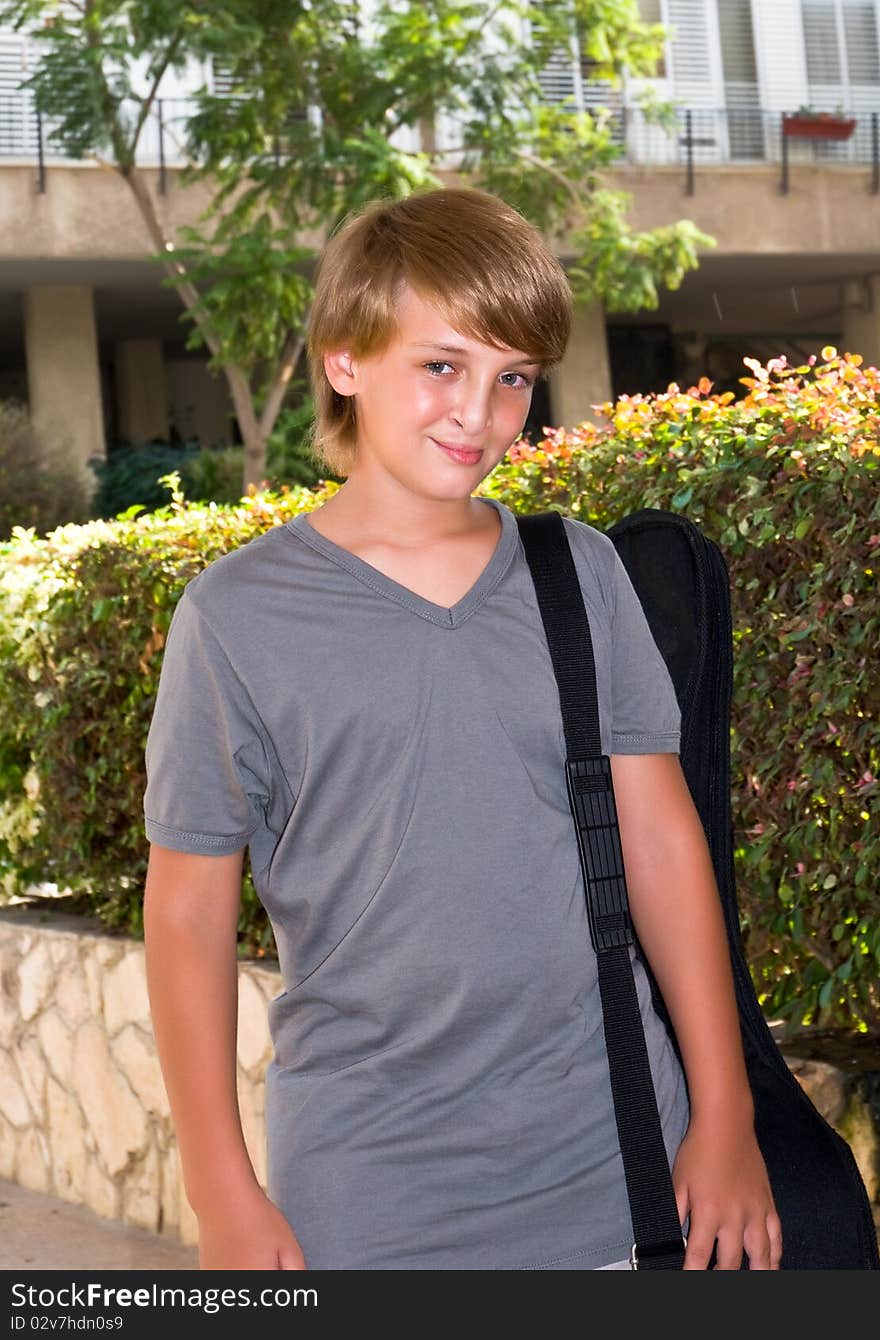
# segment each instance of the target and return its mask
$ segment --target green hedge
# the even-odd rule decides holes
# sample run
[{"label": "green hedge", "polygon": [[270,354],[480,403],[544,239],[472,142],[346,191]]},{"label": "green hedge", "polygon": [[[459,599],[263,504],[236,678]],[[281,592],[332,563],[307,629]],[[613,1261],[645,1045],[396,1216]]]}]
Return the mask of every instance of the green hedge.
[{"label": "green hedge", "polygon": [[[43,537],[20,527],[0,549],[0,861],[0,888],[6,896],[24,894],[33,883],[52,882],[76,895],[72,907],[95,913],[108,925],[142,936],[142,895],[148,850],[143,831],[144,748],[155,697],[165,636],[176,603],[187,581],[210,561],[319,500],[321,495],[304,489],[246,495],[236,506],[186,502],[177,471],[162,478],[172,489],[171,504],[142,516],[137,504],[115,519],[61,527]],[[256,957],[275,950],[271,928],[256,895],[246,862],[240,925],[240,952]]]},{"label": "green hedge", "polygon": [[[880,899],[875,880],[880,844],[874,818],[878,768],[877,594],[872,563],[880,537],[878,493],[880,372],[828,348],[801,368],[746,360],[753,372],[744,398],[711,395],[711,382],[658,395],[624,397],[600,406],[608,426],[587,423],[515,445],[480,489],[522,512],[557,507],[603,529],[645,505],[684,512],[721,546],[730,571],[735,643],[732,774],[737,876],[746,949],[765,1011],[804,1024],[880,1028]],[[320,502],[338,486],[331,481],[315,492],[302,488],[248,496],[232,507],[187,503],[177,488],[169,506],[153,514],[61,528],[42,538],[21,530],[0,551],[0,875],[7,893],[46,879],[70,888],[108,923],[139,934],[147,847],[142,828],[143,754],[168,622],[185,581],[213,558]],[[271,932],[247,872],[239,935],[243,953],[273,952]]]}]

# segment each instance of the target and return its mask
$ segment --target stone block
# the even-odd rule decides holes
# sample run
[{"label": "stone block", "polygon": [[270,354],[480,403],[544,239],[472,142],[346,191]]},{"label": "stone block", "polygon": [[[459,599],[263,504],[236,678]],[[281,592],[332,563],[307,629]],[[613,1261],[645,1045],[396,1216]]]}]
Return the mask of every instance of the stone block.
[{"label": "stone block", "polygon": [[110,1044],[111,1053],[118,1068],[124,1075],[144,1109],[152,1115],[164,1118],[170,1116],[170,1106],[152,1033],[146,1034],[137,1025],[127,1024],[115,1035]]},{"label": "stone block", "polygon": [[18,970],[19,995],[18,1000],[21,1018],[26,1022],[32,1019],[47,1002],[54,988],[55,975],[46,939],[38,939],[20,963]]},{"label": "stone block", "polygon": [[47,1081],[48,1140],[52,1169],[52,1191],[67,1201],[82,1202],[86,1184],[86,1174],[89,1158],[85,1143],[83,1117],[76,1099],[50,1076]]},{"label": "stone block", "polygon": [[12,1181],[16,1180],[17,1151],[19,1135],[16,1130],[4,1117],[0,1116],[0,1178]]},{"label": "stone block", "polygon": [[85,1117],[96,1143],[106,1172],[112,1177],[123,1170],[145,1147],[147,1136],[147,1122],[143,1109],[125,1079],[115,1067],[106,1037],[99,1024],[90,1022],[79,1027],[74,1042],[74,1084]]},{"label": "stone block", "polygon": [[138,945],[131,948],[105,973],[103,985],[104,1018],[108,1034],[112,1037],[125,1025],[131,1023],[138,1024],[147,1029],[151,1029],[151,1022],[145,972],[145,960],[142,947]]},{"label": "stone block", "polygon": [[83,973],[83,979],[87,993],[88,1011],[87,1016],[96,1019],[100,1019],[103,1012],[103,976],[100,966],[88,951],[87,946],[84,945],[81,952],[81,962]]},{"label": "stone block", "polygon": [[15,1065],[9,1053],[5,1051],[0,1051],[0,1113],[13,1127],[24,1128],[30,1123],[30,1108]]},{"label": "stone block", "polygon": [[30,1106],[34,1121],[39,1125],[45,1125],[45,1084],[48,1071],[46,1060],[36,1037],[27,1037],[21,1039],[14,1053],[21,1084]]},{"label": "stone block", "polygon": [[54,1003],[63,1019],[69,1027],[74,1028],[94,1014],[90,998],[90,990],[85,968],[78,954],[71,953],[59,969],[54,994]]},{"label": "stone block", "polygon": [[64,1012],[53,1006],[42,1012],[37,1024],[37,1036],[49,1071],[63,1087],[69,1089],[71,1085],[72,1041],[71,1033],[62,1020]]},{"label": "stone block", "polygon": [[83,1202],[97,1214],[107,1219],[115,1219],[120,1217],[120,1191],[113,1181],[107,1176],[94,1159],[89,1159],[85,1171],[83,1193]]},{"label": "stone block", "polygon": [[126,1172],[122,1188],[122,1217],[124,1221],[152,1232],[158,1232],[161,1218],[161,1189],[158,1153],[154,1143],[150,1143],[143,1158]]},{"label": "stone block", "polygon": [[52,1189],[51,1157],[46,1138],[40,1129],[33,1127],[24,1132],[19,1140],[16,1181],[28,1189],[43,1193],[49,1193]]},{"label": "stone block", "polygon": [[56,979],[59,971],[67,967],[71,962],[78,960],[78,938],[74,934],[61,932],[54,932],[48,942],[49,951],[53,967],[56,971]]},{"label": "stone block", "polygon": [[16,1035],[21,1027],[21,1018],[17,1005],[19,990],[18,976],[16,962],[9,957],[7,944],[5,953],[0,956],[0,1036],[4,1041],[4,1046],[8,1047],[12,1045]]},{"label": "stone block", "polygon": [[175,1142],[163,1143],[160,1152],[160,1208],[161,1212],[160,1227],[162,1232],[178,1237],[180,1224],[180,1177],[178,1148]]},{"label": "stone block", "polygon": [[94,936],[93,941],[93,951],[95,959],[104,969],[105,973],[125,955],[128,949],[128,943],[125,939],[102,936]]}]

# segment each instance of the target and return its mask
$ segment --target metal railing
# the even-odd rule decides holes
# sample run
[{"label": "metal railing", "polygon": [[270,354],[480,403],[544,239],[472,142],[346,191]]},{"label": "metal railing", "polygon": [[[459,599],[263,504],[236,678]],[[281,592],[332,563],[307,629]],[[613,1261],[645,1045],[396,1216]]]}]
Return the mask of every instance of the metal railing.
[{"label": "metal railing", "polygon": [[[607,110],[609,132],[619,151],[616,161],[625,165],[681,167],[684,194],[693,195],[700,172],[721,165],[778,165],[781,193],[787,193],[791,166],[862,166],[870,168],[868,190],[880,192],[880,91],[878,87],[878,108],[846,113],[854,125],[847,139],[801,138],[783,132],[785,113],[756,107],[724,108],[677,107],[667,125],[650,118],[638,107],[623,106]],[[47,164],[73,161],[51,142],[52,125],[37,113],[29,89],[0,97],[0,161],[13,159],[37,164],[40,190],[45,190]],[[167,191],[167,169],[187,163],[186,122],[198,106],[194,98],[161,98],[155,102],[141,132],[136,160],[143,166],[159,167],[159,192]],[[133,127],[140,107],[132,103],[127,122]],[[284,155],[277,142],[273,147],[276,159]],[[309,113],[304,109],[292,119],[304,120]]]},{"label": "metal railing", "polygon": [[[89,158],[74,158],[53,142],[52,131],[60,124],[40,114],[28,89],[0,96],[0,163],[11,160],[35,163],[38,168],[39,190],[46,190],[46,165],[74,162],[89,162]],[[136,159],[139,165],[160,168],[160,192],[167,189],[167,167],[182,167],[190,160],[186,150],[185,124],[198,105],[193,98],[162,98],[154,102],[139,137]],[[122,103],[119,114],[124,126],[133,134],[140,106],[133,101],[129,107]]]},{"label": "metal railing", "polygon": [[619,145],[621,161],[647,165],[681,165],[684,169],[684,193],[693,195],[698,171],[721,165],[778,165],[780,192],[788,193],[790,166],[864,166],[870,168],[869,188],[872,193],[880,191],[880,143],[877,126],[880,119],[880,92],[878,88],[878,108],[846,113],[843,119],[851,125],[845,138],[823,138],[828,128],[816,120],[801,128],[809,134],[786,133],[786,122],[793,112],[769,111],[759,108],[679,108],[671,126],[660,126],[646,119],[640,109],[624,108],[614,117],[614,138]]}]

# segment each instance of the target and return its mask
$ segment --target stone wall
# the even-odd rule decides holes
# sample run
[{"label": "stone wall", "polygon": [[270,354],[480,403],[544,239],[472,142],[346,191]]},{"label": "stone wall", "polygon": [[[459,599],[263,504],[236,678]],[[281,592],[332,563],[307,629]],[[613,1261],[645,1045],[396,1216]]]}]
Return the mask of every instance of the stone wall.
[{"label": "stone wall", "polygon": [[[100,1215],[196,1243],[197,1225],[183,1188],[167,1097],[156,1053],[149,1012],[143,943],[107,932],[96,920],[18,905],[0,910],[0,1177],[90,1207]],[[263,1077],[271,1052],[267,1021],[267,1002],[282,990],[278,969],[242,961],[239,974],[238,1088],[244,1135],[257,1176],[265,1188]]]},{"label": "stone wall", "polygon": [[[95,919],[19,906],[0,909],[0,1177],[88,1206],[101,1215],[196,1244],[197,1225],[183,1187],[166,1093],[155,1049],[149,1010],[143,942],[110,933]],[[787,1055],[788,1064],[821,1113],[850,1143],[872,1201],[880,1200],[880,1111],[872,1089],[880,1089],[880,1061],[868,1090],[866,1076],[850,1075],[844,1066]],[[263,1077],[272,1052],[267,1019],[267,1003],[283,989],[278,969],[243,960],[239,968],[238,1089],[242,1123],[249,1153],[261,1185],[266,1186]]]}]

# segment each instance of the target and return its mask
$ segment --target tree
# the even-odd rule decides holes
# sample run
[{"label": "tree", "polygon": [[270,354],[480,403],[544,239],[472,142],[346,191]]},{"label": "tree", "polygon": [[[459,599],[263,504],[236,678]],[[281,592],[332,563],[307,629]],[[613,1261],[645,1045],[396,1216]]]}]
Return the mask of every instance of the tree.
[{"label": "tree", "polygon": [[[437,173],[452,165],[459,180],[499,194],[555,240],[565,237],[577,254],[568,271],[577,301],[601,300],[611,312],[657,306],[657,286],[676,287],[697,261],[696,247],[715,244],[689,220],[637,234],[624,221],[629,196],[604,184],[602,173],[618,157],[607,116],[546,103],[538,77],[553,54],[576,39],[596,78],[618,85],[623,71],[649,76],[657,65],[664,28],[640,22],[636,0],[502,0],[490,7],[465,0],[167,0],[0,0],[0,21],[26,30],[41,44],[42,60],[26,81],[56,145],[71,157],[94,159],[120,174],[134,195],[168,282],[177,286],[191,328],[186,347],[208,349],[210,368],[226,375],[244,445],[244,487],[265,478],[266,444],[285,402],[305,338],[311,295],[309,265],[335,226],[355,207],[381,194],[396,197],[445,183]],[[169,236],[136,154],[165,75],[196,63],[223,70],[223,92],[201,83],[178,133],[188,159],[181,180],[208,184],[212,199],[197,223]],[[458,128],[456,151],[431,143],[437,114]],[[415,153],[390,142],[400,127],[420,127],[426,148]],[[668,104],[644,104],[649,116],[669,117]]]}]

